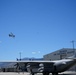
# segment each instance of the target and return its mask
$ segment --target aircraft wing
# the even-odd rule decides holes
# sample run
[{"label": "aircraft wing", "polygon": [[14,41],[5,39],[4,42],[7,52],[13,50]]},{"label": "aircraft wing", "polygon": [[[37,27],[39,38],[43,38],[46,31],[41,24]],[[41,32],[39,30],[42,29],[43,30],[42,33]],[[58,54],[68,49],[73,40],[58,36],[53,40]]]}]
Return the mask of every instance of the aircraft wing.
[{"label": "aircraft wing", "polygon": [[47,60],[41,61],[42,60],[38,61],[32,60],[25,61],[27,60],[23,61],[0,61],[0,63],[43,63],[43,64],[47,63],[54,64],[54,61],[45,61]]},{"label": "aircraft wing", "polygon": [[53,61],[45,61],[47,60],[43,61],[39,60],[41,61],[30,60],[32,61],[28,60],[30,61],[0,61],[0,63],[14,63],[16,65],[14,66],[19,66],[24,65],[25,67],[30,64],[32,66],[38,66],[39,67],[41,65],[48,65],[49,67],[49,64],[52,65],[56,63]]},{"label": "aircraft wing", "polygon": [[[40,61],[42,60],[38,61],[33,60],[29,61],[31,60],[27,61],[0,61],[0,63],[5,63],[3,64],[10,63],[14,63],[13,67],[14,66],[16,66],[16,68],[24,67],[27,68],[31,67],[34,68],[39,68],[36,70],[40,69],[41,70],[43,66],[44,67],[45,66],[46,67],[50,65],[51,66],[55,63],[51,61]],[[41,67],[41,68],[40,68],[40,67]]]}]

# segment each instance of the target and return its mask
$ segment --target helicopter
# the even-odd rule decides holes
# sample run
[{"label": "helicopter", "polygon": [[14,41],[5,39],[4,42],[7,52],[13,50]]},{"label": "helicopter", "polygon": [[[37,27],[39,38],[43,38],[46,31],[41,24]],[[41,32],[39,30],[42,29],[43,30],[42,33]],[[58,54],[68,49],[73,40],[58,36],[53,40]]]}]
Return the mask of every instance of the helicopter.
[{"label": "helicopter", "polygon": [[14,38],[15,36],[12,32],[9,34],[9,38],[10,37]]}]

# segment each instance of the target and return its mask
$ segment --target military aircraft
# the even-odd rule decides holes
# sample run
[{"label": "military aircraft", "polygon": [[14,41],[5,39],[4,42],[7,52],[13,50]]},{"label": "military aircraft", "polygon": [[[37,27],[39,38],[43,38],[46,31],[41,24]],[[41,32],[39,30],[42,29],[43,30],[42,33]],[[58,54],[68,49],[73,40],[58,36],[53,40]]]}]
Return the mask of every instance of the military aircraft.
[{"label": "military aircraft", "polygon": [[14,39],[15,35],[11,32],[9,35],[9,37],[13,37]]},{"label": "military aircraft", "polygon": [[[74,56],[63,59],[54,61],[43,60],[41,61],[42,60],[38,61],[33,60],[23,61],[3,61],[6,62],[12,62],[17,64],[17,68],[18,67],[22,65],[26,65],[25,66],[28,72],[32,75],[34,75],[36,73],[43,73],[43,75],[49,75],[49,73],[52,73],[52,75],[59,75],[57,74],[63,72],[67,70],[71,67],[76,64],[76,55],[74,55]],[[0,61],[0,62],[4,62],[2,61]]]}]

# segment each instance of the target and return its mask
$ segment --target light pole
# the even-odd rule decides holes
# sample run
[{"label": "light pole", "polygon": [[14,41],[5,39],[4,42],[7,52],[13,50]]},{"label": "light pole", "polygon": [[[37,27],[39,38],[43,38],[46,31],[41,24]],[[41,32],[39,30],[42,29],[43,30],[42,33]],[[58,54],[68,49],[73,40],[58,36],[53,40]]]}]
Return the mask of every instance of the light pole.
[{"label": "light pole", "polygon": [[75,52],[74,45],[75,41],[73,40],[70,42],[73,44],[73,48],[74,54],[75,56]]},{"label": "light pole", "polygon": [[21,52],[19,53],[20,57],[20,62],[21,60]]},{"label": "light pole", "polygon": [[[73,39],[71,42],[73,46],[74,55],[75,55],[75,51],[74,46],[75,41]],[[75,70],[76,72],[76,68],[75,66]]]}]

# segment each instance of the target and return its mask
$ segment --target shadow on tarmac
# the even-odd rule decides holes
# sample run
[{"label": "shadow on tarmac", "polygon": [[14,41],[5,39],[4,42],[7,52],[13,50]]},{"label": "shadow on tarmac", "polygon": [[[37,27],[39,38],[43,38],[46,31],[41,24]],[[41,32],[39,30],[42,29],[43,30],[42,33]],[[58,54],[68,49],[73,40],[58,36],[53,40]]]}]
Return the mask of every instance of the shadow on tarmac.
[{"label": "shadow on tarmac", "polygon": [[76,75],[76,72],[70,72],[72,71],[68,72],[64,72],[57,75]]},{"label": "shadow on tarmac", "polygon": [[[27,72],[23,72],[25,73],[21,72],[20,73],[14,72],[0,72],[0,75],[31,75]],[[64,73],[60,73],[57,75],[76,75],[76,72],[62,72]],[[44,75],[41,73],[36,73],[38,74],[34,74],[37,75]],[[51,75],[52,75],[52,73],[48,74]]]}]

